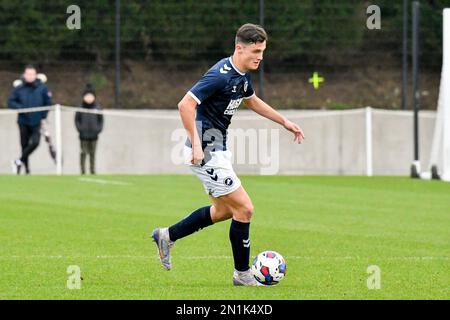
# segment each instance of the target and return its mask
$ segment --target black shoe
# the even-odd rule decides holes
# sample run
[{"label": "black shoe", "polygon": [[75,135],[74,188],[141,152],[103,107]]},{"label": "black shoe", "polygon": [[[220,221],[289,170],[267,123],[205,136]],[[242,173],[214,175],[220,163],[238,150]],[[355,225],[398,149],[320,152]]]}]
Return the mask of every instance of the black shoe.
[{"label": "black shoe", "polygon": [[438,169],[436,165],[434,165],[431,167],[431,171],[432,179],[435,180],[440,180],[441,178],[438,172]]}]

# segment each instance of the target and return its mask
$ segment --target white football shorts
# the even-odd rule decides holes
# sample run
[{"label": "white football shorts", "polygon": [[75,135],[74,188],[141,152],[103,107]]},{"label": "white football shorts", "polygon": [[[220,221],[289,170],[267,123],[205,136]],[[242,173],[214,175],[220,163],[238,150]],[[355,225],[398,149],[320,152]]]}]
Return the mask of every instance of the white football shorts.
[{"label": "white football shorts", "polygon": [[199,178],[203,185],[206,193],[211,195],[216,198],[233,192],[241,186],[241,182],[232,168],[231,160],[232,154],[230,150],[220,151],[215,151],[211,152],[211,158],[207,163],[202,166],[198,165],[193,165],[190,161],[192,158],[192,148],[185,146],[184,149],[184,156],[185,162],[190,168],[195,175]]}]

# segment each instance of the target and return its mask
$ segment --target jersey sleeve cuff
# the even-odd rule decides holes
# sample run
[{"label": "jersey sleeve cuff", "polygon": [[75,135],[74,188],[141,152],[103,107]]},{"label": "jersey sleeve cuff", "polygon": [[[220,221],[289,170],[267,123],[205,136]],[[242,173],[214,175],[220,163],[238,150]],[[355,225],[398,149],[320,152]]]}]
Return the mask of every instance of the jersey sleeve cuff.
[{"label": "jersey sleeve cuff", "polygon": [[195,95],[195,94],[190,91],[186,92],[198,103],[196,104],[201,104],[201,102]]},{"label": "jersey sleeve cuff", "polygon": [[255,96],[255,93],[251,94],[253,95],[247,97],[243,97],[243,99],[249,99]]}]

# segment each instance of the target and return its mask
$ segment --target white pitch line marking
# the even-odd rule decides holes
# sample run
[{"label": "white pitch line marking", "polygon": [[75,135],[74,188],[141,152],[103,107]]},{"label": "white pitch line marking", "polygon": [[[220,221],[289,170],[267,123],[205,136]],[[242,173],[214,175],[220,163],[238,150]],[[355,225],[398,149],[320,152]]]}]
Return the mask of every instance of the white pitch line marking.
[{"label": "white pitch line marking", "polygon": [[86,178],[79,178],[78,180],[83,182],[94,183],[102,184],[121,185],[131,185],[131,183],[122,181],[106,180],[102,179]]}]

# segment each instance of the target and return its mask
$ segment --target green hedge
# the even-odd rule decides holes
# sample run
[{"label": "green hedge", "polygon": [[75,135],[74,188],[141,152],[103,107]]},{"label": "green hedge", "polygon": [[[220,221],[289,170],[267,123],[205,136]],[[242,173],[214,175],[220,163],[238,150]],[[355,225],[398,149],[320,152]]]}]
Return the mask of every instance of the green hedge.
[{"label": "green hedge", "polygon": [[[278,0],[266,1],[265,23],[270,39],[271,56],[268,61],[294,68],[306,63],[311,64],[338,65],[347,64],[352,57],[364,57],[368,49],[382,54],[388,52],[395,56],[400,56],[402,33],[402,1],[379,0],[372,3],[380,5],[382,12],[382,31],[367,31],[365,8],[372,2],[351,0],[344,1],[326,0]],[[259,23],[258,1],[205,0],[165,1],[122,0],[121,14],[122,18],[122,54],[123,58],[175,63],[211,61],[231,52],[235,30],[245,22]],[[1,0],[0,5],[0,59],[14,62],[35,61],[44,63],[69,60],[93,61],[100,63],[112,60],[114,55],[115,15],[114,0],[104,0],[76,1],[82,12],[82,29],[73,31],[66,29],[66,9],[73,1],[54,0],[50,1],[35,0],[19,1]],[[450,6],[450,0],[422,1],[422,63],[426,66],[440,65],[442,14],[442,8]]]}]

